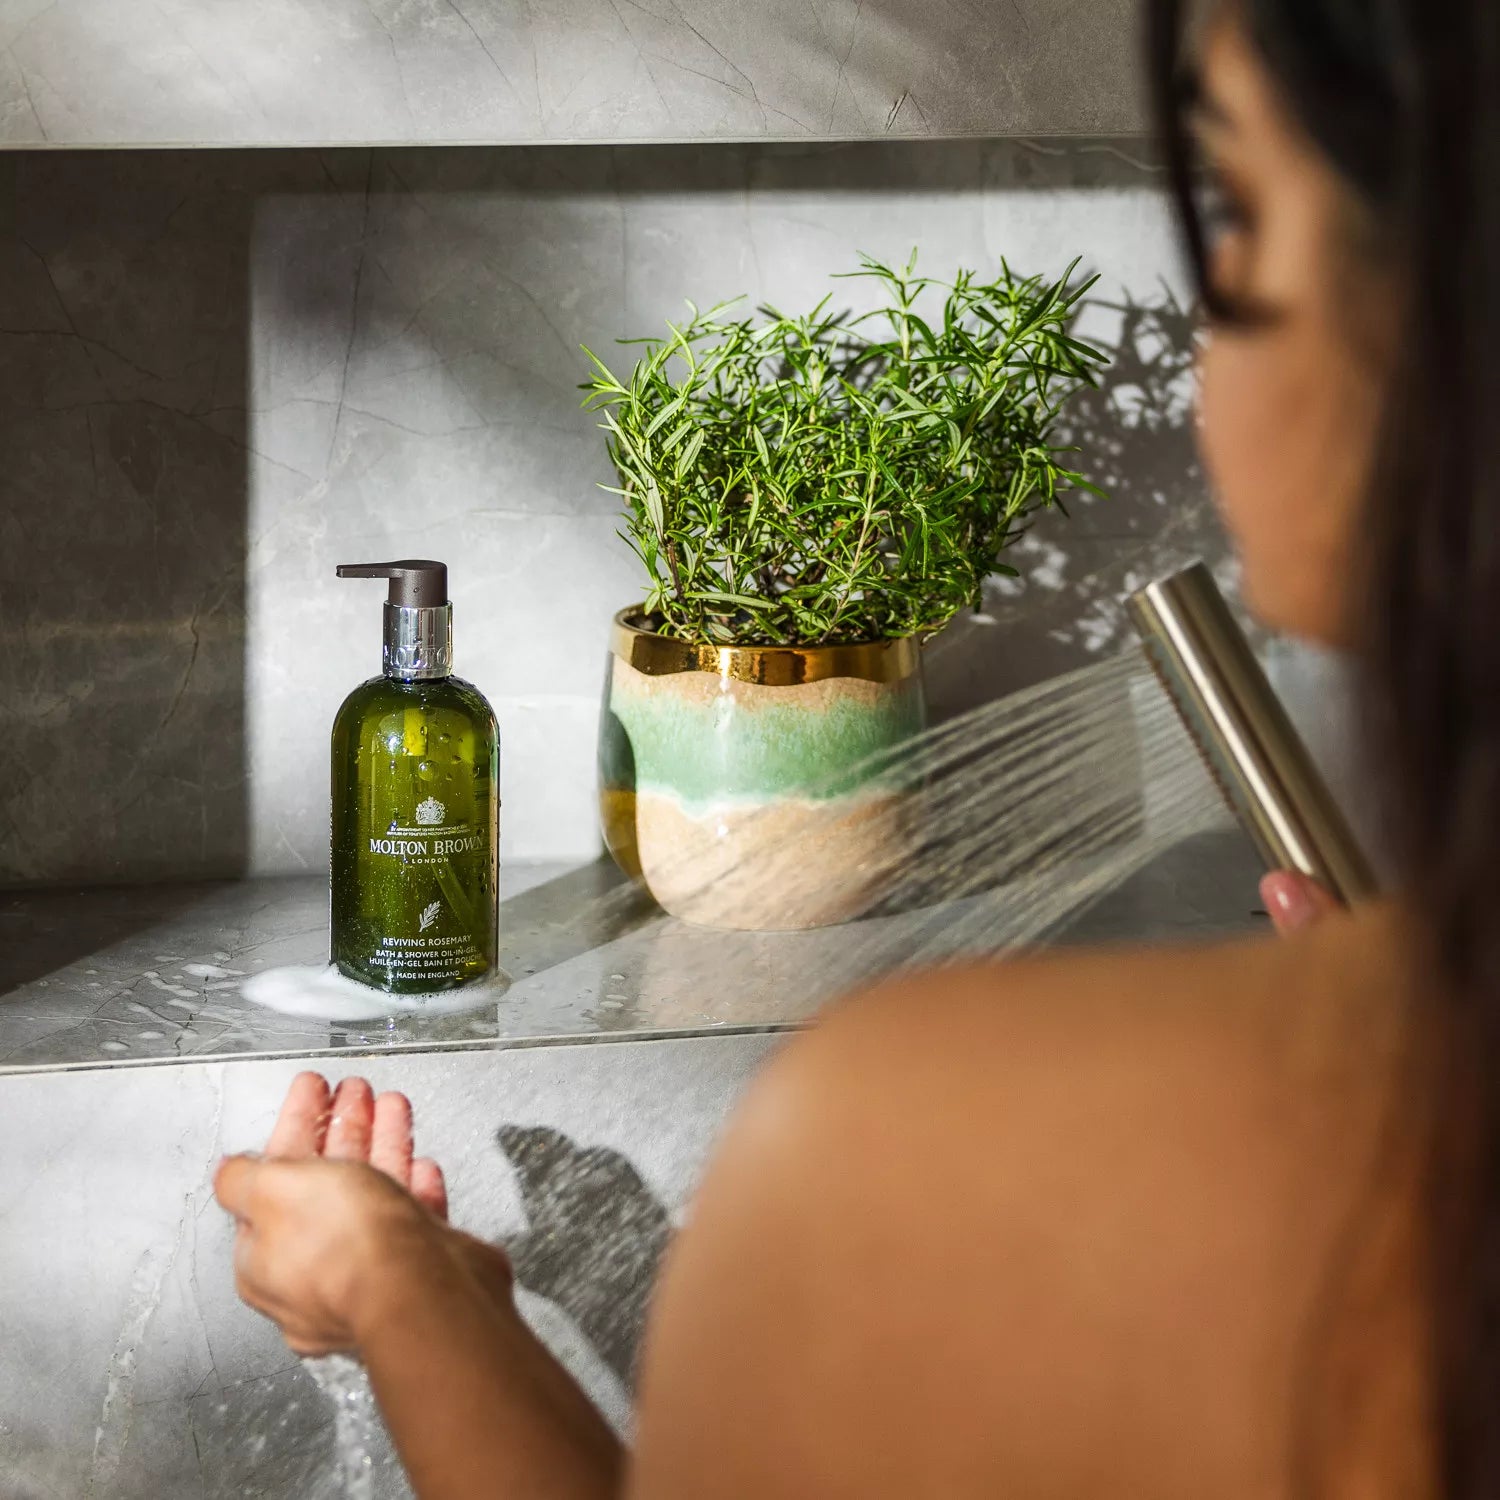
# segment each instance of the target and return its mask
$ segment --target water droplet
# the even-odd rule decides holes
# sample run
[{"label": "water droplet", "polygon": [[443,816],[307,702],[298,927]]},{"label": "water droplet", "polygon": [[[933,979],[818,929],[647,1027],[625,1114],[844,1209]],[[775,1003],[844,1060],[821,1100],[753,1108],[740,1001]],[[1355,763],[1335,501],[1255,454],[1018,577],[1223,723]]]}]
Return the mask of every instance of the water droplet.
[{"label": "water droplet", "polygon": [[438,768],[431,760],[422,760],[417,767],[417,774],[422,781],[431,782],[438,774]]}]

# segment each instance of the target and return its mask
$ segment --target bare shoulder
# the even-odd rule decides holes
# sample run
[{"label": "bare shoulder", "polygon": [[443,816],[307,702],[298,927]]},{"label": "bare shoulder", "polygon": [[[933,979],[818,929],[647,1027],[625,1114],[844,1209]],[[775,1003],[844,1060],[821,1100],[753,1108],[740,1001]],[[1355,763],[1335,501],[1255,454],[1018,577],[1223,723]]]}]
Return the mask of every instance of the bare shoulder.
[{"label": "bare shoulder", "polygon": [[[1367,1188],[1403,1027],[1393,938],[1377,923],[1339,919],[1302,944],[1243,943],[1203,949],[1049,957],[912,979],[852,1000],[780,1055],[739,1111],[670,1267],[654,1317],[645,1372],[639,1494],[877,1495],[1040,1493],[1269,1494],[1285,1457],[1286,1408],[1305,1325],[1326,1281],[1329,1258]],[[703,1464],[745,1479],[705,1491]]]},{"label": "bare shoulder", "polygon": [[[866,1108],[884,1109],[893,1094],[914,1104],[937,1088],[1034,1127],[1095,1124],[1113,1137],[1129,1121],[1132,1140],[1153,1153],[1160,1147],[1147,1127],[1171,1129],[1201,1114],[1228,1136],[1248,1128],[1256,1143],[1275,1149],[1306,1124],[1321,1132],[1330,1114],[1344,1120],[1357,1100],[1401,1047],[1406,1013],[1399,936],[1392,921],[1369,915],[1331,919],[1299,940],[1253,939],[1206,946],[1056,954],[919,976],[849,1000],[782,1061],[781,1078],[767,1078],[767,1093],[807,1094],[852,1122]],[[921,1119],[940,1130],[947,1122],[925,1110]]]}]

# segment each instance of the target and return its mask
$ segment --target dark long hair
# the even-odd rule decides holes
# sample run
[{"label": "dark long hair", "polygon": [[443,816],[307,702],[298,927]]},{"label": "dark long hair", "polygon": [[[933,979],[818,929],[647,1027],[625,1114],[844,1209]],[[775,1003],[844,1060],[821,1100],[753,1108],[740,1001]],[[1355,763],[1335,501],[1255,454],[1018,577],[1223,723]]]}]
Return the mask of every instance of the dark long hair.
[{"label": "dark long hair", "polygon": [[[1366,517],[1370,547],[1365,638],[1369,706],[1383,762],[1402,883],[1434,970],[1423,1030],[1437,1042],[1423,1088],[1432,1114],[1429,1240],[1436,1452],[1446,1500],[1500,1500],[1500,0],[1231,0],[1288,108],[1369,211],[1401,289],[1403,330]],[[1182,0],[1151,0],[1151,66],[1168,168],[1208,310],[1226,314],[1205,274],[1205,240],[1194,202],[1192,156],[1184,115],[1190,77]]]}]

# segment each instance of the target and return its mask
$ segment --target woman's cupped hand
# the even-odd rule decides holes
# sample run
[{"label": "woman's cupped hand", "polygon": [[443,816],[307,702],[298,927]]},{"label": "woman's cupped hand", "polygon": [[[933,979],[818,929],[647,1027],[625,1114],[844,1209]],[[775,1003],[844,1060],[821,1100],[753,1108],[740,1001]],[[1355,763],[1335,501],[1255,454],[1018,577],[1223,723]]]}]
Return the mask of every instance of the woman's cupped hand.
[{"label": "woman's cupped hand", "polygon": [[237,1222],[234,1260],[237,1288],[244,1301],[278,1323],[291,1349],[304,1356],[359,1349],[363,1323],[406,1287],[454,1262],[463,1262],[467,1280],[477,1271],[508,1298],[509,1272],[503,1253],[448,1228],[446,1183],[436,1162],[413,1156],[412,1110],[400,1093],[375,1094],[365,1079],[347,1078],[332,1093],[323,1077],[306,1071],[293,1081],[262,1156],[236,1155],[222,1161],[214,1183],[216,1197]]}]

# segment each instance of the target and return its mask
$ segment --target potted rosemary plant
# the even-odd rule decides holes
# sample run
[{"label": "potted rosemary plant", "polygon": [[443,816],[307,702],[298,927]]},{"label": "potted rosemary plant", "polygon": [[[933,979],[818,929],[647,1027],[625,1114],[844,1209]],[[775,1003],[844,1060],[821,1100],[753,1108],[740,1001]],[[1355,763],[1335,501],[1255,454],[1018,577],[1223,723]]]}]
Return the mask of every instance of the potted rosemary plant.
[{"label": "potted rosemary plant", "polygon": [[844,919],[858,909],[859,870],[897,834],[889,799],[859,769],[919,731],[924,722],[920,645],[966,606],[978,606],[983,583],[1032,514],[1071,488],[1092,489],[1048,437],[1063,402],[1094,379],[1104,357],[1068,332],[1074,311],[1093,280],[1022,278],[1005,266],[989,281],[965,271],[944,284],[867,259],[852,276],[874,279],[884,296],[875,312],[839,314],[828,298],[804,316],[735,317],[727,303],[645,341],[630,376],[620,379],[595,354],[585,405],[601,412],[624,506],[624,535],[645,567],[645,599],[616,616],[599,755],[605,840],[618,861],[674,913],[711,926],[802,928]]}]

